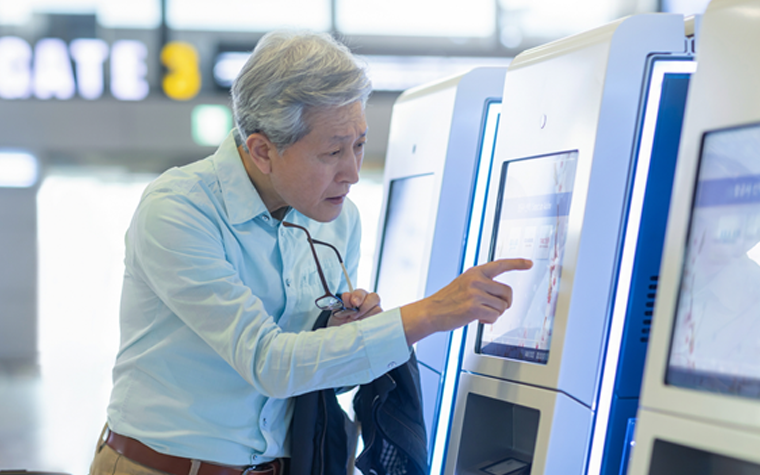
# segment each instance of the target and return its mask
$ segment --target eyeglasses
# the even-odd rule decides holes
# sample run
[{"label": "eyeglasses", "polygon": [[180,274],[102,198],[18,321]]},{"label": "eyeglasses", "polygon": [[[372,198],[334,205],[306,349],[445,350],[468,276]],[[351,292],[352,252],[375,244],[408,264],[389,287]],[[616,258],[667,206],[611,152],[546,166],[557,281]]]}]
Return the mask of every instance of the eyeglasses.
[{"label": "eyeglasses", "polygon": [[350,292],[354,291],[353,287],[342,259],[338,250],[332,245],[326,242],[320,241],[312,238],[308,230],[304,227],[288,222],[282,221],[283,226],[299,229],[306,233],[307,238],[315,261],[318,274],[325,291],[324,295],[315,299],[316,306],[322,310],[328,310],[333,312],[347,310],[341,298],[331,293],[328,287],[314,244],[324,245],[332,249],[335,253],[339,261]]}]

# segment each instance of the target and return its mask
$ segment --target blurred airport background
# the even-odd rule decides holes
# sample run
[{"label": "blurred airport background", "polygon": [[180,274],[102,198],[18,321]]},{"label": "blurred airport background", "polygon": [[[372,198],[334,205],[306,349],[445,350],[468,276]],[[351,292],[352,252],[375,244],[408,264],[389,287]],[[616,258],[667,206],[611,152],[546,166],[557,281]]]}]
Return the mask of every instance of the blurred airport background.
[{"label": "blurred airport background", "polygon": [[382,195],[382,175],[392,104],[403,90],[481,65],[506,65],[518,52],[636,13],[663,11],[690,14],[703,12],[706,0],[239,0],[0,0],[0,469],[56,470],[86,475],[96,439],[103,424],[110,387],[110,370],[118,345],[118,310],[122,271],[123,236],[145,184],[170,167],[186,164],[209,155],[232,126],[228,90],[231,80],[262,34],[277,27],[303,28],[334,33],[366,61],[375,89],[366,109],[370,131],[362,180],[350,193],[362,213],[364,234],[358,286],[369,288]]}]

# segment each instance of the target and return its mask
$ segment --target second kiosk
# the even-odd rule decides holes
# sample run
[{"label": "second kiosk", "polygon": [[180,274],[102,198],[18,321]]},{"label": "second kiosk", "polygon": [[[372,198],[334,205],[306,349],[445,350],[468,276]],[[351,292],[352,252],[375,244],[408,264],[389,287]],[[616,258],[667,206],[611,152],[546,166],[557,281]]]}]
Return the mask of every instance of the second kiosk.
[{"label": "second kiosk", "polygon": [[[655,278],[660,258],[656,237],[647,247],[639,237],[649,209],[663,228],[668,205],[653,208],[648,203],[670,200],[670,187],[689,75],[694,68],[682,15],[649,14],[629,17],[600,28],[524,52],[513,60],[506,75],[502,112],[478,252],[478,263],[509,257],[531,258],[535,264],[530,271],[505,273],[497,279],[513,287],[514,303],[494,325],[470,324],[467,332],[444,473],[491,475],[567,475],[591,473],[616,474],[620,471],[626,424],[635,415],[649,323],[651,316],[628,316],[635,304],[647,305],[651,273],[632,264],[650,246]],[[674,100],[661,141],[643,126],[659,115],[646,108],[649,89],[657,93],[656,106]],[[656,64],[664,59],[671,63],[672,73],[687,79],[665,91],[665,74]],[[659,189],[647,185],[664,176]]]}]

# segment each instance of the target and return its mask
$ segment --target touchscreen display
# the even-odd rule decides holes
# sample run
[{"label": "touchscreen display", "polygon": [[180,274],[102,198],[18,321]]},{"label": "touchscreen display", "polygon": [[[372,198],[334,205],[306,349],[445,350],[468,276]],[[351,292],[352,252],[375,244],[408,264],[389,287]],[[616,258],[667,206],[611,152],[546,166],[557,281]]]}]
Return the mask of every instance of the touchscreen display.
[{"label": "touchscreen display", "polygon": [[383,308],[390,309],[413,302],[419,298],[419,289],[424,258],[423,254],[427,232],[431,222],[431,208],[434,191],[434,174],[426,174],[392,180],[390,185],[385,224],[383,232],[375,290],[382,299]]},{"label": "touchscreen display", "polygon": [[505,162],[503,166],[496,210],[496,220],[492,236],[490,260],[505,258],[528,258],[533,260],[533,267],[527,271],[503,273],[497,280],[511,286],[513,290],[513,305],[493,324],[480,326],[479,352],[485,354],[546,364],[548,359],[567,234],[567,226],[577,162],[577,151],[552,155]]},{"label": "touchscreen display", "polygon": [[760,398],[760,124],[708,133],[704,137],[678,299],[667,374],[667,384],[756,398]]}]

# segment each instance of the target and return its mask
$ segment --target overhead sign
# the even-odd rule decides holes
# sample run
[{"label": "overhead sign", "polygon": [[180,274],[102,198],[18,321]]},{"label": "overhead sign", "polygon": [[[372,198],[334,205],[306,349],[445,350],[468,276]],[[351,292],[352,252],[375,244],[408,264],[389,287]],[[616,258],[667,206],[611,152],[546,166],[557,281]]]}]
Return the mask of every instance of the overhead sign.
[{"label": "overhead sign", "polygon": [[[118,40],[110,46],[101,39],[76,39],[69,45],[59,38],[45,38],[38,41],[34,48],[24,39],[13,36],[0,37],[0,98],[18,100],[31,98],[68,100],[78,94],[82,98],[92,101],[103,96],[105,88],[105,67],[107,59],[110,67],[110,93],[116,99],[126,101],[139,101],[148,96],[150,89],[146,76],[148,71],[147,63],[148,49],[144,43],[134,40]],[[199,93],[201,84],[198,56],[193,46],[187,43],[174,42],[166,44],[161,53],[161,61],[168,69],[162,85],[167,96],[179,100],[191,99]]]},{"label": "overhead sign", "polygon": [[167,96],[177,100],[187,100],[196,96],[200,90],[201,86],[201,75],[198,67],[199,63],[198,55],[194,47],[188,43],[178,42],[170,42],[162,49],[161,56],[161,62],[166,66],[168,73],[163,77],[162,87]]}]

